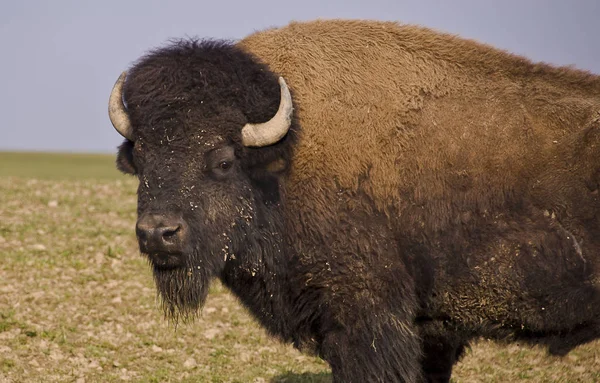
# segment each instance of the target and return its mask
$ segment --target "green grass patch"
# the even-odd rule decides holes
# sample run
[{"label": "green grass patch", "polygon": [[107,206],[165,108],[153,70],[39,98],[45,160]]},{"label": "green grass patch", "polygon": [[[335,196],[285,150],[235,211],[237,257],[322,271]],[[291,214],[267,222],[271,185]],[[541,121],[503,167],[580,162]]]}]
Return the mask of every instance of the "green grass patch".
[{"label": "green grass patch", "polygon": [[45,179],[68,179],[72,180],[79,179],[90,179],[109,180],[125,178],[115,167],[115,155],[90,154],[53,153],[31,152],[0,152],[0,177],[5,176]]}]

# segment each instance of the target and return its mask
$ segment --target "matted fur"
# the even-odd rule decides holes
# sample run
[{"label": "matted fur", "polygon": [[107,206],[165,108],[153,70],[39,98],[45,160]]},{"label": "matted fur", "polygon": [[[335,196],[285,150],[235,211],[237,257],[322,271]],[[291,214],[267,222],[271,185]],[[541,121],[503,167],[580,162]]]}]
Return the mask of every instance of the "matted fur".
[{"label": "matted fur", "polygon": [[[151,53],[133,67],[125,87],[125,99],[134,128],[135,143],[121,146],[118,167],[141,177],[138,211],[180,211],[193,233],[186,265],[192,271],[190,284],[174,274],[159,274],[163,292],[179,291],[172,286],[202,286],[198,295],[183,291],[167,298],[168,313],[187,312],[201,304],[210,278],[220,277],[271,333],[301,349],[316,352],[331,364],[335,382],[379,382],[448,381],[453,367],[470,340],[478,336],[546,344],[556,355],[600,336],[600,293],[598,289],[598,263],[600,259],[600,77],[586,72],[540,64],[473,41],[419,27],[387,22],[330,20],[301,23],[255,33],[237,43],[181,41]],[[290,134],[270,148],[243,148],[239,132],[246,122],[264,122],[275,112],[279,99],[276,76],[284,76],[292,92],[296,112]],[[210,150],[221,145],[231,148],[237,161],[232,175],[210,174]]]}]

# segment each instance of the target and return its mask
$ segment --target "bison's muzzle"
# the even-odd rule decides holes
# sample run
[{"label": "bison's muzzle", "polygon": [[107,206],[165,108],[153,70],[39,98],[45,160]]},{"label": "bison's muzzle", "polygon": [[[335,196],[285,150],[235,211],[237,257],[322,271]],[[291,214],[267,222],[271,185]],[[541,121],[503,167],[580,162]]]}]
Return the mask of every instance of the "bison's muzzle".
[{"label": "bison's muzzle", "polygon": [[138,239],[141,252],[147,254],[151,262],[156,266],[160,268],[172,268],[184,265],[183,250],[189,237],[188,234],[189,230],[186,223],[182,218],[175,216],[156,214],[144,214],[138,220],[136,227],[136,232]]}]

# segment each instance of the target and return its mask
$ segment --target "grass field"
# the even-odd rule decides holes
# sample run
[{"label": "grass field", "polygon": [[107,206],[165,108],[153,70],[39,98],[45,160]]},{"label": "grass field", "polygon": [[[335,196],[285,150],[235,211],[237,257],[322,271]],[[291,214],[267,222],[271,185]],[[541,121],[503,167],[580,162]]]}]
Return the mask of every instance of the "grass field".
[{"label": "grass field", "polygon": [[115,160],[115,156],[96,154],[74,154],[52,153],[30,153],[8,152],[0,152],[0,177],[13,176],[23,178],[33,178],[47,180],[78,180],[91,178],[106,181],[121,179],[125,177],[119,173],[114,166]]},{"label": "grass field", "polygon": [[[137,182],[114,171],[112,156],[0,153],[0,382],[287,382],[292,383],[331,382],[328,366],[320,360],[302,354],[269,338],[226,289],[216,283],[201,316],[196,322],[174,328],[163,319],[157,305],[151,273],[145,261],[138,255],[134,233]],[[600,341],[580,347],[564,358],[549,357],[541,348],[527,348],[514,345],[504,347],[483,340],[474,346],[455,370],[454,382],[600,382]]]}]

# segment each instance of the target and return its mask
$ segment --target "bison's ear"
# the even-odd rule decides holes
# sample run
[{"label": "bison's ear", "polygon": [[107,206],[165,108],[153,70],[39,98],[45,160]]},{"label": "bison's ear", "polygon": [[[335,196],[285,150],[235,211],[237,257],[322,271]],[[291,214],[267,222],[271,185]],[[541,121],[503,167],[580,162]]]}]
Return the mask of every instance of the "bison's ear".
[{"label": "bison's ear", "polygon": [[278,174],[283,173],[287,168],[287,162],[284,158],[279,158],[269,163],[264,169],[271,173]]},{"label": "bison's ear", "polygon": [[134,175],[137,173],[133,160],[133,151],[134,143],[129,140],[125,140],[119,147],[116,161],[116,165],[119,170],[124,173]]}]

